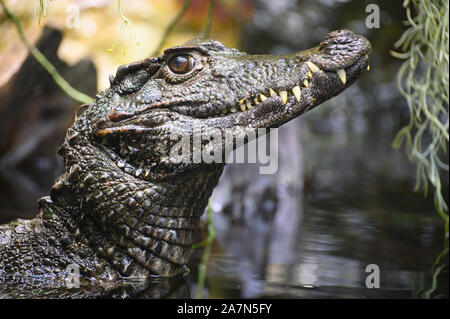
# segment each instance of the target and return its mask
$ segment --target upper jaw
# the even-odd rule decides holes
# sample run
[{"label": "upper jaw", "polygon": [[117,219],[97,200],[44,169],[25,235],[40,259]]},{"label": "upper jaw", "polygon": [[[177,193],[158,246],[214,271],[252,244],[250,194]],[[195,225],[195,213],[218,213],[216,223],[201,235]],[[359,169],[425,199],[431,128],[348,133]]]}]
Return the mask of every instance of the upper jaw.
[{"label": "upper jaw", "polygon": [[346,69],[357,62],[360,57],[366,56],[371,53],[372,47],[370,43],[366,38],[348,30],[340,30],[329,33],[324,40],[311,52],[311,61],[318,65],[321,69],[329,71],[336,71],[340,69]]},{"label": "upper jaw", "polygon": [[[196,114],[190,112],[188,108],[179,109],[175,106],[174,110],[185,115],[199,118],[228,120],[231,125],[239,123],[247,126],[259,121],[260,116],[270,111],[280,113],[295,113],[295,117],[301,113],[311,109],[315,106],[336,95],[354,82],[368,67],[368,56],[372,50],[370,43],[367,39],[348,30],[333,31],[326,37],[324,41],[314,48],[291,55],[281,56],[269,56],[269,61],[274,62],[284,60],[286,64],[293,65],[292,70],[284,70],[266,81],[267,85],[249,87],[248,91],[236,93],[230,92],[230,100],[216,103],[217,109],[214,113]],[[261,121],[270,126],[278,124]],[[251,60],[252,56],[248,54],[247,59]],[[254,72],[262,72],[256,68]]]},{"label": "upper jaw", "polygon": [[[216,115],[215,118],[228,119],[225,123],[230,123],[227,125],[235,125],[250,126],[255,128],[266,127],[276,127],[297,116],[312,109],[326,100],[335,96],[349,86],[363,74],[368,69],[369,63],[369,59],[370,47],[363,47],[368,49],[362,50],[356,55],[351,64],[344,63],[345,67],[339,68],[340,64],[323,70],[322,64],[311,62],[318,58],[316,54],[305,57],[305,60],[299,68],[299,78],[289,83],[284,83],[278,86],[270,87],[261,92],[248,93],[243,98],[235,100],[234,105],[228,108],[221,114]],[[218,123],[224,121],[212,121]]]}]

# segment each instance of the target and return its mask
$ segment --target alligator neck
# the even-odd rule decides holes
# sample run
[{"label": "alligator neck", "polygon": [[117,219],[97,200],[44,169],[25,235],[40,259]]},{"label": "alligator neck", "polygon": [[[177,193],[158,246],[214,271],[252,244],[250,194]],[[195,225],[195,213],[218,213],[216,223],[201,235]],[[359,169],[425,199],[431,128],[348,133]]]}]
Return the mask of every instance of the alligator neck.
[{"label": "alligator neck", "polygon": [[66,179],[76,194],[79,211],[76,222],[81,228],[75,231],[78,240],[85,241],[97,254],[125,276],[147,276],[153,274],[171,276],[182,272],[189,258],[196,230],[209,198],[222,173],[224,164],[216,164],[191,170],[163,181],[148,181],[136,178],[119,169],[111,170],[111,161],[101,149],[92,145],[88,141],[79,139],[73,147],[63,146],[66,168]]}]

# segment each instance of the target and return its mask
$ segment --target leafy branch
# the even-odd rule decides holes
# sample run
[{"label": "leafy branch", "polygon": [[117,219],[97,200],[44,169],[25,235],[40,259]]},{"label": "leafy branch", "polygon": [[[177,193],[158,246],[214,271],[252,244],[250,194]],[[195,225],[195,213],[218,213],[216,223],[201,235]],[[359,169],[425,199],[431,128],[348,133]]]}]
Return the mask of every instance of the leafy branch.
[{"label": "leafy branch", "polygon": [[22,25],[20,21],[16,15],[6,6],[4,0],[0,0],[0,4],[4,11],[8,19],[12,21],[16,28],[22,41],[32,55],[37,61],[50,75],[58,86],[70,97],[75,100],[85,104],[92,102],[93,100],[91,97],[77,90],[70,85],[60,74],[51,62],[33,45],[27,39],[23,30]]},{"label": "leafy branch", "polygon": [[117,0],[118,12],[122,20],[122,22],[118,32],[112,45],[107,51],[111,53],[112,52],[113,52],[118,41],[118,39],[122,33],[125,33],[126,42],[122,53],[123,53],[124,56],[127,52],[129,38],[133,38],[135,43],[139,48],[140,44],[137,39],[136,36],[131,20],[130,20],[123,14],[122,7],[122,2],[121,0]]},{"label": "leafy branch", "polygon": [[39,18],[38,22],[40,26],[41,22],[42,17],[46,17],[47,13],[47,1],[45,0],[40,0],[40,5]]}]

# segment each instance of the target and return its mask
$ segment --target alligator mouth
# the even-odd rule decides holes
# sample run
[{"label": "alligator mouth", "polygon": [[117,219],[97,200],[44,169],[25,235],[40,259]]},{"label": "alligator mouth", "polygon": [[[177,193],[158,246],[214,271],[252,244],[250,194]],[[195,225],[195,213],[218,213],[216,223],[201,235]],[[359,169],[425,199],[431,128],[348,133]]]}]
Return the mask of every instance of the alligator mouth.
[{"label": "alligator mouth", "polygon": [[168,106],[167,110],[186,116],[202,119],[232,117],[238,117],[243,114],[254,112],[267,106],[277,104],[284,106],[288,104],[293,106],[297,105],[307,105],[309,110],[325,98],[319,95],[323,95],[322,90],[318,90],[320,93],[315,97],[314,91],[317,81],[326,81],[334,83],[334,90],[325,95],[332,96],[343,90],[350,85],[366,70],[370,70],[368,53],[365,53],[352,64],[345,68],[333,70],[328,70],[322,69],[317,65],[309,60],[305,62],[298,81],[291,86],[275,87],[257,92],[248,92],[244,95],[240,97],[233,103],[229,103],[216,113],[212,114],[196,114],[191,111],[195,106],[187,108],[182,103]]},{"label": "alligator mouth", "polygon": [[[247,92],[231,101],[209,101],[209,105],[214,104],[214,112],[209,111],[210,107],[204,107],[205,111],[200,111],[198,107],[172,106],[171,110],[184,115],[196,118],[220,118],[225,117],[238,118],[244,114],[256,113],[261,109],[267,108],[276,111],[274,107],[278,107],[278,112],[289,111],[301,109],[307,111],[325,100],[334,96],[353,83],[369,66],[369,58],[372,48],[368,40],[361,36],[347,30],[332,31],[318,46],[292,55],[279,57],[294,64],[297,76],[290,76],[290,81],[279,81],[283,83],[278,85],[276,74],[271,84],[264,88],[252,88]],[[261,69],[254,71],[261,73]]]},{"label": "alligator mouth", "polygon": [[[370,68],[368,61],[368,53],[361,57],[353,64],[345,69],[339,69],[335,71],[329,70],[322,70],[315,63],[308,61],[305,63],[308,69],[304,76],[300,80],[290,87],[270,88],[264,92],[247,94],[234,105],[225,109],[219,114],[213,117],[221,117],[236,113],[238,114],[249,111],[257,107],[262,107],[265,103],[269,104],[275,102],[281,102],[283,106],[288,103],[290,98],[293,98],[292,103],[301,103],[303,98],[310,96],[309,92],[314,85],[315,77],[321,75],[338,83],[335,90],[342,90],[351,84],[352,80],[356,78],[356,73],[361,73],[360,67],[365,67],[368,71]],[[354,65],[358,66],[356,71]]]}]

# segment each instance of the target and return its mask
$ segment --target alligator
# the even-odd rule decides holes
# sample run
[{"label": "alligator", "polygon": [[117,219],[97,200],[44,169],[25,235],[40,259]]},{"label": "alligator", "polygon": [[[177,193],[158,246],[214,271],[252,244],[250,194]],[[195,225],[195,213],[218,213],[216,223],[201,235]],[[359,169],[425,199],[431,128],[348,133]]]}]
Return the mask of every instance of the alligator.
[{"label": "alligator", "polygon": [[[168,278],[185,274],[193,245],[198,237],[200,219],[225,166],[224,161],[175,161],[171,152],[180,141],[172,135],[187,136],[190,143],[198,132],[232,134],[233,149],[238,136],[245,136],[245,143],[250,140],[248,133],[253,130],[275,128],[337,95],[357,80],[368,68],[368,56],[372,49],[368,39],[347,30],[332,31],[317,47],[289,55],[250,55],[225,46],[218,41],[193,39],[183,45],[166,49],[161,55],[119,67],[115,76],[110,76],[111,87],[96,95],[95,102],[80,106],[76,113],[74,124],[67,130],[66,137],[58,152],[64,159],[65,173],[57,179],[48,196],[39,199],[39,213],[35,219],[15,221],[0,227],[0,297],[23,296],[25,291],[54,288],[54,282],[64,282],[77,266],[82,279],[102,287],[124,279]],[[223,151],[227,155],[225,138],[218,137],[214,152]],[[197,144],[200,151],[210,152],[213,139]]]}]

